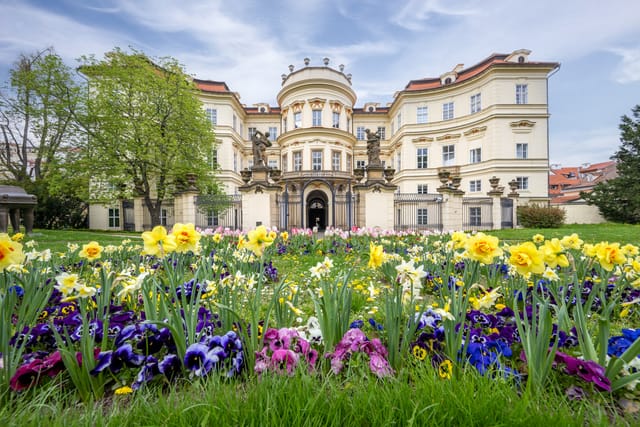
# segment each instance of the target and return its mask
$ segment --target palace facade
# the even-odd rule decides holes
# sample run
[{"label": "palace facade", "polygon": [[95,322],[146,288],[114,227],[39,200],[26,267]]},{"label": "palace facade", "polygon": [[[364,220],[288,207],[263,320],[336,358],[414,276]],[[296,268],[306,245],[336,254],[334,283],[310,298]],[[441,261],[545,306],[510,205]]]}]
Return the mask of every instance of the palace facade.
[{"label": "palace facade", "polygon": [[[451,197],[461,197],[460,225],[475,229],[509,225],[508,218],[496,218],[500,209],[483,207],[492,196],[507,208],[517,196],[518,203],[549,200],[548,78],[559,68],[559,63],[531,61],[528,49],[505,54],[494,54],[467,69],[461,64],[437,77],[412,80],[392,96],[394,100],[385,106],[369,101],[357,106],[357,95],[352,86],[352,76],[344,71],[344,66],[332,67],[326,57],[320,67],[305,59],[301,69],[290,65],[287,73],[282,76],[275,106],[264,102],[247,107],[225,82],[195,80],[203,106],[214,128],[217,143],[213,155],[219,168],[218,176],[228,196],[223,207],[195,195],[187,200],[179,194],[163,208],[163,223],[186,222],[187,217],[203,228],[220,226],[249,229],[260,223],[281,228],[380,226],[398,228],[445,228],[452,211],[436,207]],[[140,201],[133,200],[109,206],[91,205],[89,227],[99,229],[146,229],[150,223]],[[256,131],[268,132],[271,145],[265,152],[266,168],[253,164],[252,137]],[[366,130],[379,134],[381,171],[369,169]],[[371,193],[389,193],[381,214]],[[508,185],[510,194],[498,194]]]}]

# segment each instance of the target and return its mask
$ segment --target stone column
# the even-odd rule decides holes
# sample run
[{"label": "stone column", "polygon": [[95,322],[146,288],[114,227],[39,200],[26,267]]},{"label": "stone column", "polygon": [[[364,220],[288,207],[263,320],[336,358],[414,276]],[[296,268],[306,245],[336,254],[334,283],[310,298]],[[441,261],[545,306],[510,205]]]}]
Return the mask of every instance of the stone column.
[{"label": "stone column", "polygon": [[500,179],[494,176],[488,180],[491,186],[491,190],[486,194],[492,198],[492,227],[495,231],[502,228],[502,212],[501,199],[503,195],[504,191],[504,186],[498,186]]},{"label": "stone column", "polygon": [[196,206],[196,198],[199,193],[195,190],[186,190],[174,196],[174,204],[175,222],[186,224],[189,223],[196,224],[197,209]]},{"label": "stone column", "polygon": [[463,202],[462,198],[464,194],[464,191],[447,188],[439,188],[437,191],[443,195],[442,210],[442,220],[443,232],[454,231],[459,231],[463,229]]},{"label": "stone column", "polygon": [[243,180],[247,183],[239,188],[242,198],[242,225],[244,230],[250,230],[258,226],[263,225],[268,228],[279,226],[279,214],[276,204],[276,198],[278,193],[282,192],[282,187],[276,183],[280,180],[280,171],[263,166],[254,166],[249,173],[243,174]]}]

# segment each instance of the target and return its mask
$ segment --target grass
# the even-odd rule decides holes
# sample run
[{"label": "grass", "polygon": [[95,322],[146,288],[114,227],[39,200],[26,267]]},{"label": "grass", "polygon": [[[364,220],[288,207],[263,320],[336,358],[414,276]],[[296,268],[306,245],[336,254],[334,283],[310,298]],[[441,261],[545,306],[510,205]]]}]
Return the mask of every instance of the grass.
[{"label": "grass", "polygon": [[[640,224],[634,225],[611,223],[602,224],[572,224],[553,229],[512,229],[494,230],[487,233],[497,236],[502,240],[515,241],[521,241],[530,240],[534,234],[542,234],[547,238],[560,237],[576,232],[585,242],[593,243],[603,241],[638,244],[640,243]],[[38,243],[38,249],[43,250],[48,248],[55,252],[63,252],[67,250],[67,243],[83,244],[93,240],[97,241],[102,245],[119,245],[123,239],[140,239],[140,233],[95,231],[85,230],[51,230],[37,229],[30,235],[25,237],[25,241],[34,240]]]},{"label": "grass", "polygon": [[441,380],[428,365],[412,368],[410,373],[388,380],[357,376],[343,377],[311,375],[298,373],[290,377],[267,376],[249,379],[242,383],[214,379],[179,385],[164,391],[158,387],[141,390],[134,396],[114,396],[108,401],[71,407],[63,405],[56,391],[42,392],[32,401],[24,399],[10,407],[0,410],[0,425],[37,426],[41,425],[70,427],[87,425],[108,426],[165,425],[185,426],[198,425],[268,426],[275,425],[318,426],[444,425],[482,426],[487,425],[562,425],[571,426],[624,424],[625,420],[608,413],[604,407],[583,402],[570,402],[551,391],[540,400],[527,400],[519,395],[516,387],[469,372],[462,381]]}]

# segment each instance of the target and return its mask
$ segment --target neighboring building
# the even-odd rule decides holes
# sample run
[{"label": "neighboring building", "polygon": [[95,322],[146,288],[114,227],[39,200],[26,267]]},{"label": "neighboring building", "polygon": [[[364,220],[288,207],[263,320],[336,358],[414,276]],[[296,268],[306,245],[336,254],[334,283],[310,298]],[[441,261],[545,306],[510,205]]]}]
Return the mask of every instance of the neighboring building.
[{"label": "neighboring building", "polygon": [[[283,74],[276,107],[263,102],[249,107],[242,104],[239,95],[222,82],[195,79],[203,105],[215,130],[217,146],[213,157],[221,169],[218,177],[229,195],[239,194],[245,184],[241,172],[253,166],[251,135],[256,131],[269,132],[273,145],[266,150],[268,167],[282,171],[278,184],[284,189],[277,202],[294,195],[300,205],[295,218],[287,217],[286,227],[345,226],[344,216],[338,205],[345,202],[356,182],[353,169],[367,166],[366,128],[380,133],[380,158],[385,168],[396,169],[391,182],[401,194],[411,193],[420,197],[433,196],[441,184],[437,174],[445,169],[460,179],[460,188],[468,197],[484,198],[490,189],[489,178],[499,177],[503,186],[513,180],[522,201],[547,201],[549,168],[548,151],[548,77],[559,67],[559,63],[529,61],[529,50],[517,50],[510,54],[494,54],[468,69],[460,65],[438,77],[413,80],[393,96],[393,101],[387,105],[370,102],[356,108],[357,95],[352,88],[352,75],[345,73],[343,64],[334,70],[325,57],[323,66],[311,66],[307,58],[303,67],[296,70],[292,64],[287,74]],[[115,221],[115,207],[91,206],[91,228],[115,228],[124,226],[124,220]],[[238,195],[234,213],[205,215],[198,225],[240,227],[241,208]],[[406,225],[398,212],[396,227],[428,225],[427,210],[418,209],[416,218]],[[137,229],[150,221],[140,220],[135,223]],[[250,228],[255,224],[244,224],[244,228]]]},{"label": "neighboring building", "polygon": [[562,167],[555,165],[551,165],[549,180],[549,192],[551,199],[551,204],[556,207],[560,207],[566,211],[565,223],[571,224],[576,223],[598,223],[605,222],[596,205],[589,205],[580,196],[581,192],[591,192],[596,184],[617,177],[616,164],[613,160],[594,164],[584,164],[579,167]]},{"label": "neighboring building", "polygon": [[616,177],[617,173],[615,160],[606,162],[591,164],[585,163],[579,167],[560,167],[555,165],[551,165],[549,179],[549,193],[552,204],[557,204],[575,202],[581,200],[580,195],[581,192],[591,192],[596,184]]}]

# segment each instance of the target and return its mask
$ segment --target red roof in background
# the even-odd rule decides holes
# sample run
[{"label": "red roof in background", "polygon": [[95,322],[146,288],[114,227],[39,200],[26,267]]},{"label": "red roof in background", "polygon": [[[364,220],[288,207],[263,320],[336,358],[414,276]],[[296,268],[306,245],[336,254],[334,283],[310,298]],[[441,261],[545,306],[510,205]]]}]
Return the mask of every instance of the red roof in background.
[{"label": "red roof in background", "polygon": [[588,172],[597,171],[611,167],[615,166],[616,162],[614,161],[606,161],[608,162],[604,162],[592,164],[586,167],[582,167],[581,166],[580,171],[584,173]]},{"label": "red roof in background", "polygon": [[205,92],[225,93],[229,93],[230,91],[226,83],[222,82],[204,80],[194,79],[194,84],[195,82],[197,88]]},{"label": "red roof in background", "polygon": [[589,165],[584,165],[584,167],[568,167],[553,169],[550,170],[549,181],[549,194],[552,198],[551,203],[564,203],[574,201],[580,199],[579,192],[582,191],[590,192],[597,183],[616,177],[616,165],[615,161],[608,161]]},{"label": "red roof in background", "polygon": [[[504,65],[515,66],[534,66],[551,67],[556,68],[560,64],[553,62],[533,62],[517,63],[504,61],[510,55],[504,54],[494,54],[477,64],[459,72],[455,80],[452,85],[467,80],[480,74],[492,66],[500,66]],[[435,78],[427,78],[416,80],[411,80],[405,87],[405,91],[416,91],[428,89],[432,89],[444,86],[439,77]]]},{"label": "red roof in background", "polygon": [[570,202],[575,201],[580,199],[580,195],[571,195],[567,196],[563,196],[553,197],[550,202],[553,204],[558,204]]}]

